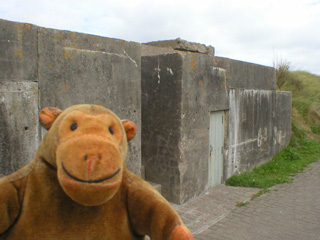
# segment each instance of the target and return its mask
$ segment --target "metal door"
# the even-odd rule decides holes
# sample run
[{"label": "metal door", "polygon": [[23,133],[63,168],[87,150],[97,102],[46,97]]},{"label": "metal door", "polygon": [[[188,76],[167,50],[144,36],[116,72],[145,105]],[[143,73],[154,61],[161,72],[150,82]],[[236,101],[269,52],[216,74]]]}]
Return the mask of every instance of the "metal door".
[{"label": "metal door", "polygon": [[209,171],[208,175],[209,177],[208,182],[209,188],[222,183],[223,171],[223,155],[224,147],[223,149],[224,143],[224,111],[218,111],[216,112],[210,112],[210,121],[209,136],[210,140],[209,145],[209,165],[208,169]]}]

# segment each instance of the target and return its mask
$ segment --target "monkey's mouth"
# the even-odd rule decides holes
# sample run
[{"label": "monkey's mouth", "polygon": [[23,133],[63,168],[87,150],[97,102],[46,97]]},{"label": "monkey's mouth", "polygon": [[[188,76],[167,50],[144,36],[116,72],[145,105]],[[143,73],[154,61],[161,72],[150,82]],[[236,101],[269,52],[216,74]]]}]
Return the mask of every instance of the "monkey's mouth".
[{"label": "monkey's mouth", "polygon": [[114,177],[120,172],[120,168],[117,170],[111,175],[100,179],[92,180],[86,180],[80,179],[74,176],[70,173],[68,172],[63,163],[63,162],[61,163],[63,171],[72,179],[78,182],[85,183],[100,183],[104,181],[108,180]]}]

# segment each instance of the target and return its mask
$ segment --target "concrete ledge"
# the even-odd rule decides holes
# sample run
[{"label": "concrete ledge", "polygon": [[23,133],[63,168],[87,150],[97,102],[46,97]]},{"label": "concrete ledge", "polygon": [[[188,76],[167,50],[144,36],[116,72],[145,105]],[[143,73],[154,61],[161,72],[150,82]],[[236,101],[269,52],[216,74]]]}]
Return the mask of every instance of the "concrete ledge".
[{"label": "concrete ledge", "polygon": [[142,44],[141,46],[142,52],[142,56],[150,56],[162,54],[175,53],[179,51],[173,49],[160,47],[150,46],[151,45]]}]

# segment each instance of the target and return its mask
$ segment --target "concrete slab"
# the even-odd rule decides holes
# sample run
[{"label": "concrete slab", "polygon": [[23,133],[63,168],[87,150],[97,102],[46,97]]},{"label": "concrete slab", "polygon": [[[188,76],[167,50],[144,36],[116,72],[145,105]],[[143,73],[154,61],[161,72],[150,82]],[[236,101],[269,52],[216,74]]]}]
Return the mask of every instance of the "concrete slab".
[{"label": "concrete slab", "polygon": [[1,81],[35,81],[37,78],[38,61],[37,42],[37,26],[26,23],[20,23],[8,21],[0,19],[0,65],[0,77]]},{"label": "concrete slab", "polygon": [[49,29],[39,28],[39,86],[41,91],[40,102],[41,108],[48,106],[54,106],[64,109],[72,105],[84,103],[95,104],[100,104],[112,110],[122,119],[130,119],[136,123],[138,130],[136,138],[129,143],[128,159],[127,163],[130,170],[139,175],[141,167],[141,146],[140,142],[141,134],[141,108],[140,53],[140,44],[132,42],[106,38],[72,32]]},{"label": "concrete slab", "polygon": [[291,136],[291,93],[287,92],[258,90],[247,90],[233,89],[229,91],[230,104],[228,136],[227,159],[225,166],[225,179],[236,173],[240,173],[250,169],[269,160],[279,151],[289,143]]},{"label": "concrete slab", "polygon": [[0,161],[0,177],[10,174],[27,164],[32,160],[39,143],[38,104],[38,84],[34,82],[0,82]]},{"label": "concrete slab", "polygon": [[227,82],[228,88],[245,89],[270,90],[276,90],[275,75],[275,68],[261,65],[232,59],[220,57],[215,57],[216,62],[218,67],[225,69],[227,74]]},{"label": "concrete slab", "polygon": [[180,176],[179,167],[180,150],[179,145],[181,130],[181,102],[182,94],[181,90],[183,56],[178,53],[155,56],[148,56],[142,57],[142,150],[142,159],[145,170],[145,177],[148,181],[160,184],[162,187],[162,194],[166,197],[179,201],[180,197]]}]

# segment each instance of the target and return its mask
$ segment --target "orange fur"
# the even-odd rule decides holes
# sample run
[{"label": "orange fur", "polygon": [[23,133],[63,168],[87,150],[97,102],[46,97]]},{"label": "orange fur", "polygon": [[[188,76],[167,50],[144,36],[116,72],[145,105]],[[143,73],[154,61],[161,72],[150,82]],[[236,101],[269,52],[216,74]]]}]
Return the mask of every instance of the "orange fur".
[{"label": "orange fur", "polygon": [[39,116],[41,124],[49,130],[39,147],[32,162],[23,168],[9,176],[0,179],[0,240],[21,239],[83,239],[87,240],[100,239],[118,239],[131,240],[144,239],[145,234],[156,240],[172,240],[193,239],[191,233],[183,224],[177,213],[163,197],[146,182],[129,171],[126,167],[127,141],[132,140],[136,133],[136,125],[128,120],[121,121],[116,115],[109,110],[97,105],[77,105],[62,111],[56,108],[46,108],[42,110]]}]

